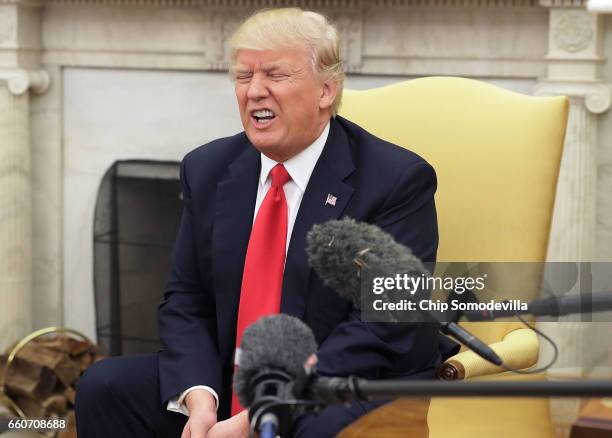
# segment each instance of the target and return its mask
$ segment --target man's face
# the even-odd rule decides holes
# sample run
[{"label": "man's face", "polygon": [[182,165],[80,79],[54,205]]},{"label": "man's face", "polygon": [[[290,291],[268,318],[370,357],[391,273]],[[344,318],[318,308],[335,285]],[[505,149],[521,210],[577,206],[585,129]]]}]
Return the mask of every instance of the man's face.
[{"label": "man's face", "polygon": [[298,49],[286,49],[282,50],[238,50],[234,71],[235,87],[242,123],[249,140],[260,152],[277,161],[284,161],[294,156],[310,145],[321,133],[331,114],[331,105],[335,96],[335,87],[320,82],[314,74],[310,55],[307,51]]}]

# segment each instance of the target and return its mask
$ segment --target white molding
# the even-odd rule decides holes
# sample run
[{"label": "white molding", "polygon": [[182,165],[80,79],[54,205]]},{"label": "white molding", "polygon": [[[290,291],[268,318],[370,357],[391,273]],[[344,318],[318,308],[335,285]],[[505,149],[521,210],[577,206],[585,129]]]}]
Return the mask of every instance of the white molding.
[{"label": "white molding", "polygon": [[31,190],[31,150],[29,140],[30,133],[29,124],[29,97],[16,95],[7,87],[0,86],[0,166],[0,247],[0,282],[2,289],[0,296],[0,348],[4,349],[18,339],[30,332],[32,328],[31,296],[32,272],[32,213]]},{"label": "white molding", "polygon": [[11,8],[4,7],[0,7],[0,46],[6,45],[11,43],[16,37],[17,30],[13,11],[11,11]]},{"label": "white molding", "polygon": [[[204,52],[204,65],[207,70],[218,71],[228,70],[230,63],[230,57],[228,42],[231,36],[245,17],[245,11],[238,11],[231,9],[217,9],[209,15],[206,26],[208,30]],[[345,71],[351,73],[360,71],[362,62],[363,14],[360,9],[350,10],[332,9],[327,15],[337,28],[341,36],[341,49],[342,57],[345,63]]]},{"label": "white molding", "polygon": [[556,47],[566,52],[573,53],[580,52],[587,48],[594,38],[596,31],[591,21],[583,14],[576,12],[567,12],[551,22],[552,29],[550,30]]},{"label": "white molding", "polygon": [[[374,0],[372,6],[387,8],[408,8],[431,7],[472,7],[495,8],[536,8],[540,7],[538,0]],[[367,0],[363,2],[368,5],[371,4]]]},{"label": "white molding", "polygon": [[78,6],[98,6],[121,7],[144,7],[191,8],[232,8],[253,9],[296,6],[314,8],[352,8],[362,6],[363,0],[44,0],[47,5]]},{"label": "white molding", "polygon": [[39,78],[37,73],[31,73],[40,67],[40,57],[42,52],[41,41],[41,7],[42,3],[28,0],[0,0],[0,69],[8,69],[8,74],[5,70],[2,74],[5,80],[11,79],[10,88],[12,94],[20,94],[24,91],[18,91],[25,86],[27,90],[32,82],[37,89],[39,83],[43,85],[44,79]]},{"label": "white molding", "polygon": [[[550,7],[549,44],[547,57],[548,65],[547,76],[536,85],[534,95],[564,95],[569,97],[569,111],[563,153],[560,168],[547,257],[548,261],[593,261],[596,255],[597,234],[598,186],[598,129],[599,115],[609,110],[612,99],[612,87],[602,79],[603,37],[604,24],[600,16],[585,10],[586,0],[542,0],[541,4]],[[553,338],[562,346],[555,368],[566,368],[578,365],[581,369],[585,366],[582,353],[588,334],[580,322],[558,322]],[[580,404],[574,400],[551,400],[551,417],[558,436],[566,436],[580,409]],[[554,369],[548,371],[554,375]]]},{"label": "white molding", "polygon": [[584,99],[585,106],[592,114],[600,114],[608,110],[612,102],[612,86],[604,82],[571,82],[547,80],[539,83],[535,86],[534,94],[540,96],[549,96],[564,95],[573,98],[580,98]]},{"label": "white molding", "polygon": [[49,88],[50,82],[50,78],[47,72],[43,70],[10,69],[9,69],[0,69],[0,82],[5,82],[9,91],[16,96],[23,94],[30,89],[37,94],[42,94]]},{"label": "white molding", "polygon": [[588,0],[587,5],[587,11],[595,13],[612,13],[612,1],[608,0]]},{"label": "white molding", "polygon": [[550,13],[549,42],[549,56],[556,58],[563,58],[572,61],[580,59],[586,59],[590,60],[600,56],[602,52],[602,38],[603,24],[600,16],[589,12],[583,9],[552,9]]},{"label": "white molding", "polygon": [[[546,52],[548,9],[522,9],[506,15],[495,9],[476,8],[399,10],[387,9],[321,9],[340,30],[342,45],[341,49],[346,72],[376,75],[455,75],[479,77],[536,78],[546,75]],[[192,13],[184,10],[141,8],[134,9],[83,7],[78,9],[53,6],[46,8],[43,41],[42,63],[69,66],[173,70],[226,71],[230,62],[227,41],[241,20],[251,13],[250,9],[216,7]],[[431,22],[432,26],[422,29],[422,22]],[[73,39],[78,32],[78,43]],[[493,20],[498,26],[490,26]],[[466,26],[474,26],[473,32]]]},{"label": "white molding", "polygon": [[[548,5],[542,4],[544,0],[398,0],[42,0],[46,5],[55,6],[95,6],[112,7],[197,8],[230,8],[239,7],[247,9],[252,9],[297,6],[304,8],[321,9],[328,9],[381,8],[412,8],[435,7],[464,7],[535,8]],[[18,2],[21,0],[0,0],[0,2]],[[580,3],[586,4],[586,0]]]},{"label": "white molding", "polygon": [[356,73],[361,72],[363,56],[363,11],[358,9],[353,11],[335,11],[328,15],[339,31],[341,44],[340,51],[344,64],[344,69],[346,73]]},{"label": "white molding", "polygon": [[540,0],[539,2],[540,6],[544,7],[553,8],[586,8],[588,0]]},{"label": "white molding", "polygon": [[5,5],[16,5],[24,7],[42,7],[44,3],[45,0],[0,0],[0,6]]}]

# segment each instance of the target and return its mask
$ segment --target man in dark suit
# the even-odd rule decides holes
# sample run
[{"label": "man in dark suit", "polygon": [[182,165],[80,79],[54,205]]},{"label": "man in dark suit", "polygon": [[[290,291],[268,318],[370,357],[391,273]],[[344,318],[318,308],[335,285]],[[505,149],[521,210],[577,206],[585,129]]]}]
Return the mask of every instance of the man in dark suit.
[{"label": "man in dark suit", "polygon": [[[180,436],[184,438],[247,436],[248,416],[230,395],[234,353],[244,327],[262,315],[280,312],[300,317],[311,327],[319,344],[317,371],[325,375],[357,375],[369,378],[432,378],[434,370],[451,346],[430,324],[370,324],[360,321],[360,312],[324,285],[308,265],[304,238],[313,224],[346,216],[378,225],[426,261],[434,261],[437,247],[437,227],[434,200],[436,181],[434,170],[419,156],[380,139],[335,114],[339,104],[343,78],[337,32],[322,16],[292,8],[258,13],[243,24],[232,40],[233,66],[236,94],[245,131],[232,137],[216,140],[189,153],[182,162],[181,175],[185,207],[173,255],[165,301],[159,307],[160,332],[165,348],[156,354],[108,359],[92,366],[81,379],[77,395],[77,423],[80,438],[99,436]],[[318,416],[303,416],[294,425],[292,436],[330,437],[381,402],[329,407]]]}]

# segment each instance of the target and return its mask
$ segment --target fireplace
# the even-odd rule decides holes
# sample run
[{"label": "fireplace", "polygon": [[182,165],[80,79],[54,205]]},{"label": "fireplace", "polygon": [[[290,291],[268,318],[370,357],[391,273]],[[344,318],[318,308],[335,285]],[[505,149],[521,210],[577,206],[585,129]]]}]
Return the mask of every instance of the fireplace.
[{"label": "fireplace", "polygon": [[115,162],[105,174],[99,187],[95,208],[93,240],[94,252],[94,278],[96,329],[99,344],[110,355],[141,353],[156,351],[160,346],[157,324],[157,307],[163,296],[170,260],[171,249],[179,226],[182,207],[180,196],[179,163],[166,161],[125,160]]}]

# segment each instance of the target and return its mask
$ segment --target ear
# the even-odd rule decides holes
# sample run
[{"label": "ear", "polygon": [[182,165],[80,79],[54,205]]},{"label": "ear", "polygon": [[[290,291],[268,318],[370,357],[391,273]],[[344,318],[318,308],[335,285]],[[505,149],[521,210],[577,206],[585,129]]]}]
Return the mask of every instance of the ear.
[{"label": "ear", "polygon": [[320,109],[324,110],[328,109],[332,107],[335,99],[338,92],[339,85],[337,81],[332,79],[325,81],[322,85],[319,105]]}]

